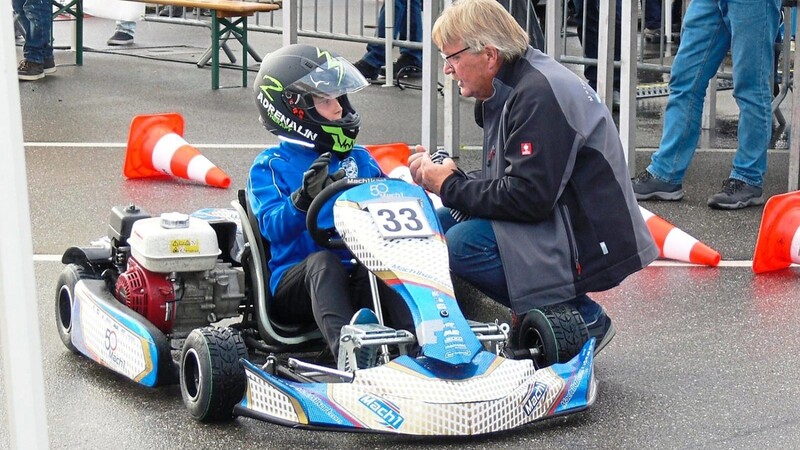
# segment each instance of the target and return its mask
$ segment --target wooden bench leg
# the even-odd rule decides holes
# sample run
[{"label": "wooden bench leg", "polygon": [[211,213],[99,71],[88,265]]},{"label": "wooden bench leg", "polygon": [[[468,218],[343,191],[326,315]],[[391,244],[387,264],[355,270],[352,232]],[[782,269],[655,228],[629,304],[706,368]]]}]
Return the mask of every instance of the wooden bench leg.
[{"label": "wooden bench leg", "polygon": [[[211,47],[212,79],[212,89],[219,89],[219,50],[225,43],[231,34],[242,44],[242,87],[247,87],[247,55],[256,53],[248,46],[247,33],[247,16],[241,16],[235,17],[231,20],[225,17],[218,17],[217,11],[212,11],[212,22],[211,26],[212,40]],[[231,58],[232,62],[236,62],[232,54],[228,54]],[[198,62],[198,66],[205,64],[205,61]],[[227,47],[222,50],[230,51]]]}]

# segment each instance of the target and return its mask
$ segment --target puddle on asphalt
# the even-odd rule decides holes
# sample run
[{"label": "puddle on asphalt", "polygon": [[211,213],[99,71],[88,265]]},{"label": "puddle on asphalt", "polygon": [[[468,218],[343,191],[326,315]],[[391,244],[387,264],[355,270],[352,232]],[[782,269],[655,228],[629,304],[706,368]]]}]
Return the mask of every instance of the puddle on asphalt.
[{"label": "puddle on asphalt", "polygon": [[[641,99],[637,101],[637,147],[657,147],[661,138],[663,127],[663,118],[667,96]],[[738,143],[738,115],[731,117],[717,117],[714,128],[710,130],[702,130],[700,140],[698,144],[699,148],[736,148]],[[773,126],[771,139],[769,145],[769,149],[785,150],[789,149],[789,129],[788,124],[780,126],[775,122]],[[618,125],[618,113],[615,113],[615,121]]]}]

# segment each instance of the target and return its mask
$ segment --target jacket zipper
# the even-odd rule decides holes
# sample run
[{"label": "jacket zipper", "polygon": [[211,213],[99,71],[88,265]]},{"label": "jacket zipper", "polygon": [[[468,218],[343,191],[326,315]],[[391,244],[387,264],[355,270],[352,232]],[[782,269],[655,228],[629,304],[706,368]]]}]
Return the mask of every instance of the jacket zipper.
[{"label": "jacket zipper", "polygon": [[565,224],[565,228],[572,252],[573,257],[573,261],[577,276],[580,280],[582,268],[579,259],[579,255],[577,243],[574,236],[574,232],[572,226],[569,212],[566,206],[562,204],[560,207],[562,211],[562,216]]}]

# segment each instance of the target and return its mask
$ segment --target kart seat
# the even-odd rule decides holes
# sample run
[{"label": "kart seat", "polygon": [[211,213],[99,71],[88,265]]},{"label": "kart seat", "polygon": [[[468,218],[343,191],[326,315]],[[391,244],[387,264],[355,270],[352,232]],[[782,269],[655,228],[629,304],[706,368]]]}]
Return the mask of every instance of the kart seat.
[{"label": "kart seat", "polygon": [[315,323],[290,324],[277,321],[270,312],[271,296],[269,285],[269,281],[271,274],[268,264],[270,254],[268,241],[261,235],[257,220],[252,210],[245,190],[238,190],[238,200],[230,202],[240,216],[245,243],[245,251],[242,257],[242,264],[246,268],[250,280],[249,285],[255,312],[255,317],[261,338],[268,344],[282,346],[294,346],[320,340],[322,336]]}]

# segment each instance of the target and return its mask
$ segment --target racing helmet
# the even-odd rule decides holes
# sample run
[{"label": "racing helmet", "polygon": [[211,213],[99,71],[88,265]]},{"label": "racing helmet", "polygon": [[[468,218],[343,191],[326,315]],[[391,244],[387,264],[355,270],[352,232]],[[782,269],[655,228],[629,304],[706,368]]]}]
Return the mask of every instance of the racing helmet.
[{"label": "racing helmet", "polygon": [[[368,83],[358,70],[347,60],[329,51],[305,44],[292,44],[269,54],[263,60],[254,84],[254,89],[261,122],[268,131],[289,141],[313,148],[320,153],[331,151],[342,153],[348,153],[354,145],[361,121],[360,117],[348,100],[347,95],[363,89]],[[342,119],[329,120],[320,115],[314,106],[314,96],[337,98],[342,108]]]}]

